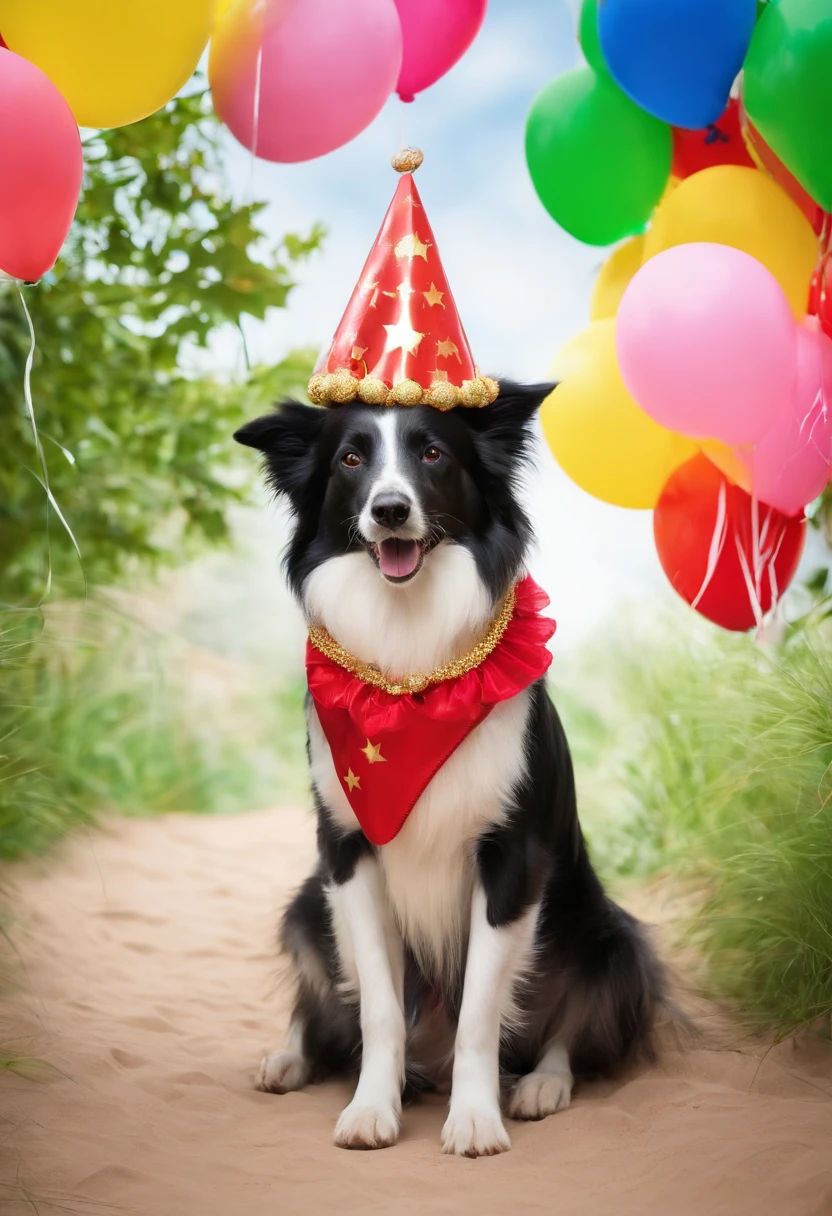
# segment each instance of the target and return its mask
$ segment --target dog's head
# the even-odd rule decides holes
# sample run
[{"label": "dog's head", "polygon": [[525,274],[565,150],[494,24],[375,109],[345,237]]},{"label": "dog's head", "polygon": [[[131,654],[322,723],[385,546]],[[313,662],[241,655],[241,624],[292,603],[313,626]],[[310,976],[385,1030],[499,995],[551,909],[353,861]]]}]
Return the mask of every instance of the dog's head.
[{"label": "dog's head", "polygon": [[312,407],[289,401],[237,430],[235,440],[264,453],[266,478],[276,493],[288,498],[296,523],[286,560],[288,578],[298,594],[311,571],[330,558],[363,551],[389,584],[406,584],[416,579],[438,545],[466,546],[475,560],[480,577],[495,598],[501,596],[517,573],[532,535],[529,521],[517,497],[518,481],[531,447],[530,421],[553,385],[524,386],[503,382],[497,401],[482,409],[459,407],[444,413],[430,407],[373,407],[354,404],[330,408]]}]

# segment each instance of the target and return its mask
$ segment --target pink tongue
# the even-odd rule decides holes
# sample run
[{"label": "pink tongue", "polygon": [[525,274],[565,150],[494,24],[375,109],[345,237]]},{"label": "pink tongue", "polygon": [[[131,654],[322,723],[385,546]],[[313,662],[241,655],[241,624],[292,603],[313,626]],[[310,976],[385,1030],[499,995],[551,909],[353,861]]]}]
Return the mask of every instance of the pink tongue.
[{"label": "pink tongue", "polygon": [[418,564],[420,553],[418,541],[408,540],[386,539],[379,544],[379,564],[381,572],[386,576],[400,578],[412,574]]}]

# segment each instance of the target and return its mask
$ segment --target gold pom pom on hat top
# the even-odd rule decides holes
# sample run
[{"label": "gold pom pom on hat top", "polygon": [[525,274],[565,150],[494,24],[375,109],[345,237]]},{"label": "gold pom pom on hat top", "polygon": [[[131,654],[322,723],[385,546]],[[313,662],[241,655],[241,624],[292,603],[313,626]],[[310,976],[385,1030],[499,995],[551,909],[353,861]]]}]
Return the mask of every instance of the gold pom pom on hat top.
[{"label": "gold pom pom on hat top", "polygon": [[500,391],[497,382],[479,374],[451,293],[432,230],[412,175],[424,160],[421,150],[405,147],[392,158],[392,166],[401,176],[383,224],[327,354],[321,359],[307,387],[310,400],[316,404],[344,405],[357,401],[370,405],[413,406],[423,403],[443,411],[457,407],[479,408],[490,404]]},{"label": "gold pom pom on hat top", "polygon": [[413,173],[420,167],[424,160],[424,156],[421,150],[407,146],[395,154],[391,159],[391,165],[398,173]]}]

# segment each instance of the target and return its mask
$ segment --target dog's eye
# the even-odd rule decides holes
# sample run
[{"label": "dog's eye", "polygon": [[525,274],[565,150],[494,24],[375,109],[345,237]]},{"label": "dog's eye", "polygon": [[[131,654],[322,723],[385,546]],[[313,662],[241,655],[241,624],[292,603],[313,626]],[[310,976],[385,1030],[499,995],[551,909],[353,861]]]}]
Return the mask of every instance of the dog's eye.
[{"label": "dog's eye", "polygon": [[436,463],[440,458],[441,454],[439,449],[436,446],[430,445],[425,450],[423,456],[424,461],[428,463]]},{"label": "dog's eye", "polygon": [[348,451],[342,458],[342,463],[351,468],[355,468],[361,464],[361,457],[354,451]]}]

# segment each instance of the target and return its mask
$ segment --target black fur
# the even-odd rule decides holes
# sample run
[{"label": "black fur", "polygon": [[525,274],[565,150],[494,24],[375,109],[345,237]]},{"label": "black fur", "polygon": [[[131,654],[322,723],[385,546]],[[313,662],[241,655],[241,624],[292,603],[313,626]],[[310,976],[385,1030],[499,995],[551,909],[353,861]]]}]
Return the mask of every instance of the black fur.
[{"label": "black fur", "polygon": [[[593,870],[578,821],[572,764],[564,731],[542,680],[534,686],[525,740],[526,772],[507,821],[486,833],[476,846],[476,862],[492,926],[511,924],[535,901],[542,900],[533,970],[521,993],[522,1025],[504,1041],[500,1064],[505,1077],[532,1071],[542,1048],[556,1034],[568,1043],[574,1074],[609,1073],[637,1056],[652,1056],[654,1014],[665,998],[662,971],[636,921],[608,898]],[[420,406],[403,414],[416,461],[425,443],[438,443],[450,458],[437,473],[419,469],[420,489],[432,524],[446,537],[469,548],[496,602],[515,578],[531,538],[530,524],[517,499],[518,479],[530,452],[530,421],[552,385],[520,386],[505,383],[497,402],[483,410],[457,409],[446,414]],[[295,590],[320,561],[362,546],[350,524],[361,483],[343,472],[343,451],[356,448],[370,471],[374,457],[370,407],[354,405],[326,410],[290,403],[239,430],[235,438],[264,452],[268,481],[290,501],[297,522],[285,563]],[[324,884],[345,882],[371,847],[360,831],[347,833],[335,826],[317,791],[319,870],[301,888],[283,917],[281,941],[295,960],[300,980],[295,1014],[305,1028],[305,1047],[321,1072],[354,1069],[360,1060],[360,1032],[355,1004],[339,995],[330,917]],[[451,1029],[462,999],[459,979],[424,975],[410,952],[406,956],[406,1022],[415,1033],[427,1009],[436,1009],[438,997]],[[419,1081],[417,1060],[408,1059],[410,1080]],[[308,982],[310,972],[326,978],[316,987]]]}]

